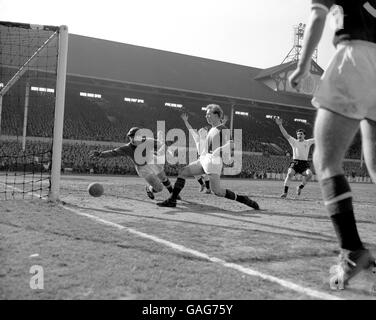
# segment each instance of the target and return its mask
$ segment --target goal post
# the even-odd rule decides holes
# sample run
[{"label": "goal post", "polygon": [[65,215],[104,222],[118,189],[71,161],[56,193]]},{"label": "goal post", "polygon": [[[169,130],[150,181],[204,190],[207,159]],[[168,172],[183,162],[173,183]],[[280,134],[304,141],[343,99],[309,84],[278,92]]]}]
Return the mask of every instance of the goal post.
[{"label": "goal post", "polygon": [[45,198],[54,201],[59,200],[64,114],[68,42],[68,26],[50,26],[0,21],[0,40],[1,44],[0,57],[0,200],[9,198],[17,199],[16,194],[20,194],[23,200],[26,196]]},{"label": "goal post", "polygon": [[67,26],[61,26],[59,30],[60,32],[59,42],[58,46],[59,50],[57,68],[57,74],[56,93],[55,104],[54,127],[53,135],[54,139],[52,153],[51,182],[51,187],[49,197],[50,201],[55,201],[59,199],[61,166],[63,133],[64,115],[65,96],[66,78],[68,43],[68,30]]}]

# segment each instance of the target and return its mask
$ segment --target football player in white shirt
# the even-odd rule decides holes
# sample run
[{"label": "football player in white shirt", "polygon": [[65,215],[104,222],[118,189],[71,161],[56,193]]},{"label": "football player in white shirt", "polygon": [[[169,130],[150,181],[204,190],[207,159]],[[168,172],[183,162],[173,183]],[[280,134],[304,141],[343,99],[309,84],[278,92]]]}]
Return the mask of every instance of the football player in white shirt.
[{"label": "football player in white shirt", "polygon": [[[343,162],[346,152],[360,126],[365,161],[368,171],[375,183],[376,181],[376,37],[376,0],[311,0],[311,13],[304,35],[303,49],[296,69],[289,78],[290,85],[298,91],[303,79],[308,75],[311,64],[311,57],[321,38],[324,28],[327,15],[335,11],[337,15],[333,43],[337,49],[322,77],[311,104],[318,108],[314,129],[314,135],[316,142],[313,160],[318,176],[325,206],[330,216],[341,250],[338,263],[330,268],[331,273],[330,286],[333,290],[344,289],[350,279],[362,271],[373,271],[376,275],[376,261],[371,252],[363,245],[358,232],[352,202],[352,192],[343,170]],[[376,292],[376,281],[371,290],[372,295]]]},{"label": "football player in white shirt", "polygon": [[164,201],[157,203],[158,206],[165,207],[176,207],[176,202],[177,198],[184,187],[187,177],[201,175],[205,173],[209,176],[211,189],[216,196],[225,198],[242,203],[256,210],[260,209],[258,204],[247,196],[237,194],[231,190],[226,188],[221,185],[220,177],[222,172],[224,159],[229,160],[231,147],[233,143],[230,136],[230,130],[223,125],[223,110],[218,104],[209,104],[206,108],[206,119],[211,128],[207,134],[203,149],[201,150],[199,159],[190,163],[181,169],[174,185],[173,191],[170,197]]},{"label": "football player in white shirt", "polygon": [[[195,142],[198,155],[201,155],[202,150],[206,140],[206,137],[208,132],[208,128],[207,127],[203,127],[198,130],[198,132],[195,131],[192,127],[188,120],[189,116],[185,113],[184,112],[181,116],[181,117],[185,124],[189,132],[192,136]],[[206,195],[211,193],[209,176],[207,174],[203,174],[203,175],[194,176],[200,184],[200,192],[201,192],[205,191]]]},{"label": "football player in white shirt", "polygon": [[307,182],[312,176],[312,172],[310,169],[308,158],[310,148],[315,142],[314,138],[305,140],[306,132],[302,129],[297,130],[297,140],[290,135],[289,135],[282,125],[283,121],[281,118],[277,117],[275,120],[280,130],[291,146],[293,151],[293,160],[290,164],[284,184],[284,191],[281,195],[281,198],[286,198],[288,193],[289,185],[292,178],[297,174],[302,175],[302,181],[300,185],[296,188],[296,193],[298,196],[301,194],[301,190],[303,189]]}]

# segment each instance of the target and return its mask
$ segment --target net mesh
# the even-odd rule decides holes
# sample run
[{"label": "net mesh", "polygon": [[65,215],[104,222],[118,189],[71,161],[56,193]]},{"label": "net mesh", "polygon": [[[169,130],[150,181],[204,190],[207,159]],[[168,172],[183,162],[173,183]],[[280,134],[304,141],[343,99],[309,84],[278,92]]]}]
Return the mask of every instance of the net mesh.
[{"label": "net mesh", "polygon": [[33,198],[34,197],[47,197],[51,186],[50,179],[50,172],[52,157],[52,144],[54,117],[58,51],[57,30],[27,25],[21,25],[0,22],[0,102],[1,106],[0,141],[0,200]]}]

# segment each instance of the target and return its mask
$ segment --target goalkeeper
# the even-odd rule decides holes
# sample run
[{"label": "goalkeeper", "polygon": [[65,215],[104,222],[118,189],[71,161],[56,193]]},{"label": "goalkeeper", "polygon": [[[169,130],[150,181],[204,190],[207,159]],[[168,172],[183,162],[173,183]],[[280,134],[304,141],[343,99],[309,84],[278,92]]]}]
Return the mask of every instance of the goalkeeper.
[{"label": "goalkeeper", "polygon": [[[148,138],[140,140],[136,139],[136,132],[141,129],[137,127],[132,127],[127,134],[129,142],[123,146],[113,149],[102,151],[93,151],[89,154],[89,158],[106,158],[122,156],[130,158],[134,164],[138,175],[146,180],[147,184],[146,189],[147,196],[151,199],[155,199],[154,193],[162,192],[164,185],[171,194],[173,189],[170,181],[166,175],[164,169],[164,164],[159,164],[156,158],[165,152],[165,145],[162,133],[158,131],[158,140]],[[141,143],[145,143],[146,155],[146,159],[145,163],[141,164],[135,158],[135,150]],[[158,151],[154,153],[154,147],[157,147]]]}]

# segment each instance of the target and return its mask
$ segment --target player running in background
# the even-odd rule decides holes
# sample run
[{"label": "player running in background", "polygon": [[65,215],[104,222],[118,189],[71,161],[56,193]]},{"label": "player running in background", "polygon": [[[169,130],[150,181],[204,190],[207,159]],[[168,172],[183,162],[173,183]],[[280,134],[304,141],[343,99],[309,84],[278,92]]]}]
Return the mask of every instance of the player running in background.
[{"label": "player running in background", "polygon": [[[165,145],[161,134],[158,133],[158,140],[150,139],[146,139],[138,141],[134,137],[139,129],[138,127],[132,127],[127,134],[130,142],[120,147],[114,149],[103,151],[94,151],[89,154],[90,158],[96,157],[101,158],[105,158],[123,156],[129,157],[131,159],[135,166],[136,171],[140,177],[144,178],[148,184],[146,187],[146,193],[151,200],[155,198],[154,194],[163,191],[163,184],[171,194],[173,189],[170,181],[164,171],[164,164],[157,164],[157,158],[161,153],[165,152]],[[135,151],[137,146],[142,143],[150,144],[149,148],[145,145],[146,151],[151,150],[153,151],[146,155],[146,162],[141,164],[135,157]],[[156,146],[158,149],[157,154],[153,153]]]},{"label": "player running in background", "polygon": [[376,179],[376,35],[376,0],[356,0],[351,1],[345,0],[336,1],[332,0],[312,0],[310,19],[305,34],[302,53],[296,69],[289,79],[291,86],[299,90],[302,80],[308,75],[311,64],[311,57],[321,38],[325,24],[327,14],[332,9],[336,9],[337,15],[334,42],[336,51],[323,75],[312,101],[313,105],[318,108],[314,129],[314,135],[316,144],[313,159],[315,168],[319,178],[324,203],[329,214],[336,233],[341,250],[338,264],[331,268],[330,285],[332,289],[344,289],[349,280],[361,271],[375,269],[376,262],[369,250],[365,248],[359,236],[353,210],[351,189],[343,171],[343,161],[347,150],[360,126],[365,162],[374,183]]},{"label": "player running in background", "polygon": [[223,164],[223,158],[228,159],[230,158],[231,143],[230,138],[230,130],[225,127],[222,123],[223,115],[223,110],[218,104],[209,104],[206,108],[206,119],[211,128],[207,135],[204,149],[201,153],[199,159],[182,168],[174,185],[173,191],[170,197],[166,200],[157,204],[162,207],[176,207],[176,201],[179,194],[184,187],[186,178],[192,176],[201,175],[205,173],[209,175],[210,183],[211,188],[215,195],[240,202],[257,210],[260,208],[257,203],[246,196],[236,194],[231,190],[223,188],[220,183],[220,176],[222,172]]},{"label": "player running in background", "polygon": [[290,164],[284,184],[284,190],[282,194],[281,193],[281,198],[286,198],[288,193],[289,185],[292,178],[297,174],[302,175],[302,180],[301,184],[297,187],[296,192],[298,196],[301,194],[301,190],[303,189],[307,182],[312,176],[312,172],[310,169],[308,158],[310,148],[315,142],[314,138],[305,140],[306,134],[304,130],[300,129],[296,131],[297,139],[294,138],[287,133],[282,124],[283,120],[278,117],[275,120],[279,128],[283,135],[289,143],[292,148],[293,152],[293,160]]}]

